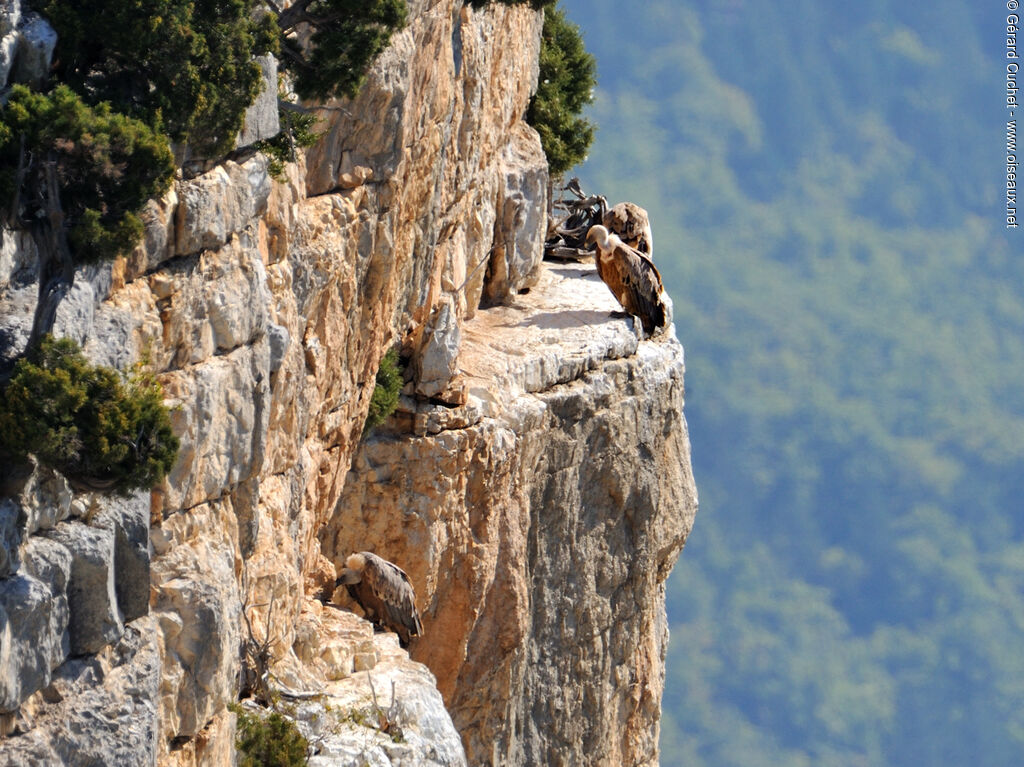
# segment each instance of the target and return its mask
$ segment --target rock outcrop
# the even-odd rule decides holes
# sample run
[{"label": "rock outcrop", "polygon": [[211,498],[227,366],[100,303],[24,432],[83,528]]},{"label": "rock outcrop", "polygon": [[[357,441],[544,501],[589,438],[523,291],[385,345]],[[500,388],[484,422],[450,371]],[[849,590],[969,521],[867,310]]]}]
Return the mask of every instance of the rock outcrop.
[{"label": "rock outcrop", "polygon": [[427,597],[420,599],[425,637],[414,643],[410,655],[434,670],[473,764],[657,764],[657,732],[667,634],[664,612],[664,582],[690,530],[696,505],[683,407],[683,352],[673,337],[641,342],[631,322],[611,318],[616,302],[591,266],[549,266],[531,292],[509,306],[482,312],[465,325],[460,365],[470,393],[464,408],[425,406],[396,419],[393,431],[362,443],[336,511],[322,534],[323,549],[338,564],[370,539],[379,553],[403,565]]},{"label": "rock outcrop", "polygon": [[317,696],[295,701],[292,711],[300,730],[311,744],[310,767],[360,767],[364,765],[416,764],[425,767],[464,767],[467,763],[460,737],[446,711],[433,674],[422,664],[411,661],[405,651],[401,651],[396,634],[376,634],[367,622],[333,606],[314,612],[319,627],[313,643],[320,652],[319,661],[326,669],[344,672],[326,682]]},{"label": "rock outcrop", "polygon": [[22,5],[21,0],[6,0],[0,7],[0,90],[9,84],[22,83],[37,87],[45,80],[57,41],[57,37],[52,27],[38,14]]},{"label": "rock outcrop", "polygon": [[[260,155],[185,179],[144,211],[145,240],[130,258],[77,270],[75,286],[57,310],[55,332],[77,338],[92,361],[125,368],[144,358],[163,385],[182,446],[178,462],[161,488],[125,501],[78,491],[41,466],[17,480],[0,503],[0,726],[0,758],[28,764],[74,764],[78,754],[94,763],[227,766],[233,758],[235,715],[226,707],[239,697],[245,646],[265,648],[273,681],[318,750],[313,764],[547,764],[655,764],[665,645],[664,582],[692,524],[695,502],[683,414],[683,351],[672,333],[643,342],[630,320],[609,318],[615,301],[588,267],[542,264],[548,180],[539,137],[522,119],[536,81],[542,15],[527,4],[476,9],[457,0],[410,0],[409,23],[375,64],[359,97],[321,110],[323,139],[275,182]],[[408,654],[337,606],[320,604],[347,552],[370,548],[401,564],[414,581],[426,632]],[[6,230],[0,233],[0,335],[19,340],[31,319],[35,259],[29,239]],[[369,438],[363,430],[380,358],[396,345],[409,365],[400,411]],[[390,707],[393,680],[399,744],[384,727],[327,717],[338,705],[364,708],[370,678],[381,706]],[[273,129],[263,102],[252,109],[240,143]]]}]

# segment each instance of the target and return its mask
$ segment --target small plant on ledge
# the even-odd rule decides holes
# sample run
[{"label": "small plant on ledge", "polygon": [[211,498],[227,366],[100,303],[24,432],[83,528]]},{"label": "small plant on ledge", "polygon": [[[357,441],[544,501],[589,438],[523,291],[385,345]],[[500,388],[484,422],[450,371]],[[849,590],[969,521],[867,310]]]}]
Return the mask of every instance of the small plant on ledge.
[{"label": "small plant on ledge", "polygon": [[152,376],[138,370],[128,377],[111,368],[89,364],[74,341],[46,336],[16,366],[12,378],[0,393],[0,455],[22,461],[30,454],[86,488],[128,494],[137,489],[148,489],[160,482],[176,461],[179,443],[171,428],[169,412],[163,402],[162,389]]},{"label": "small plant on ledge", "polygon": [[229,707],[238,717],[238,738],[236,743],[239,753],[239,767],[300,767],[307,764],[308,742],[292,720],[275,711],[264,717],[257,714],[248,712],[238,704],[233,704]]},{"label": "small plant on ledge", "polygon": [[392,348],[382,359],[376,375],[375,387],[371,398],[370,407],[364,427],[364,435],[369,433],[387,419],[396,408],[399,400],[399,394],[403,384],[403,371],[400,361],[397,348]]}]

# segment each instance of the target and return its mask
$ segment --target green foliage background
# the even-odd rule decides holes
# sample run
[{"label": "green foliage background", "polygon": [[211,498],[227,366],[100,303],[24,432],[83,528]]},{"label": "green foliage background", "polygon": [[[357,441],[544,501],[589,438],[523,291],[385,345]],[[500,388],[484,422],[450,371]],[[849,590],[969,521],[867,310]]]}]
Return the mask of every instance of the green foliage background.
[{"label": "green foliage background", "polygon": [[[310,24],[312,52],[305,53],[292,36],[285,34],[281,40],[281,66],[295,74],[295,92],[304,99],[325,100],[332,97],[356,96],[365,78],[366,71],[375,57],[386,48],[394,31],[404,28],[408,11],[405,0],[307,0],[304,14],[294,18]],[[283,21],[286,33],[294,28],[294,23]],[[286,19],[290,16],[286,10],[279,18]]]},{"label": "green foliage background", "polygon": [[843,4],[788,0],[762,4],[659,0],[641,4],[569,0],[563,3],[598,60],[599,95],[590,115],[601,128],[582,175],[584,189],[644,205],[652,214],[658,262],[675,302],[675,324],[687,352],[687,410],[702,511],[668,586],[670,644],[662,729],[663,764],[693,767],[1019,765],[1024,754],[1024,438],[1024,238],[1004,229],[1003,5],[885,0]]}]

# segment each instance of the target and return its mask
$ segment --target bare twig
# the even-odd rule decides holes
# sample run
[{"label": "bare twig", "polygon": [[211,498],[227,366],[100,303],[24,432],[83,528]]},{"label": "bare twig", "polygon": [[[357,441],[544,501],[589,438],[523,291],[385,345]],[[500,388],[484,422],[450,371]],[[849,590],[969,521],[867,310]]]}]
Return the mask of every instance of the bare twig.
[{"label": "bare twig", "polygon": [[396,717],[397,713],[396,704],[395,682],[391,679],[391,701],[387,711],[381,708],[378,702],[371,676],[369,671],[366,671],[373,701],[374,712],[378,721],[378,729],[385,734],[392,734],[396,727]]},{"label": "bare twig", "polygon": [[317,104],[315,107],[309,107],[279,98],[278,105],[281,110],[287,112],[301,114],[314,114],[320,111],[338,112],[351,117],[351,112],[343,108],[338,106]]},{"label": "bare twig", "polygon": [[461,293],[463,289],[468,283],[470,280],[484,265],[489,263],[492,254],[490,251],[487,256],[480,261],[467,275],[462,284],[456,289],[455,293]]}]

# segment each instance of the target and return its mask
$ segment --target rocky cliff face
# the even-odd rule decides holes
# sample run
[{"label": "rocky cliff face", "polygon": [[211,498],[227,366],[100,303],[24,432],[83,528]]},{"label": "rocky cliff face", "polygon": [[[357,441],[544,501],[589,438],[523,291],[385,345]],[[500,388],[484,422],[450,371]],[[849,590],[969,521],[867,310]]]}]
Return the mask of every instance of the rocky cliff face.
[{"label": "rocky cliff face", "polygon": [[[376,64],[359,98],[323,109],[325,136],[280,183],[269,178],[264,158],[225,163],[149,203],[145,241],[131,259],[78,270],[75,287],[58,309],[55,332],[77,338],[94,361],[123,367],[145,357],[163,383],[183,445],[179,461],[162,488],[123,501],[78,492],[41,468],[12,483],[0,508],[0,718],[11,735],[0,742],[0,754],[28,764],[72,764],[85,754],[110,764],[228,765],[232,758],[242,642],[253,638],[271,653],[273,677],[320,752],[316,764],[499,764],[655,764],[665,641],[664,582],[691,526],[696,503],[683,410],[683,357],[673,334],[640,342],[631,321],[608,317],[615,303],[589,267],[542,264],[548,174],[538,137],[522,120],[535,81],[541,17],[526,6],[472,9],[452,0],[410,1],[410,23]],[[315,601],[349,552],[369,548],[405,567],[416,588],[426,633],[406,654],[340,608]],[[0,321],[10,337],[23,329],[35,262],[26,239],[4,230],[0,251]],[[362,433],[378,362],[393,344],[411,361],[400,413],[368,439]],[[393,680],[405,749],[329,713],[369,706],[368,691],[390,701]]]}]

